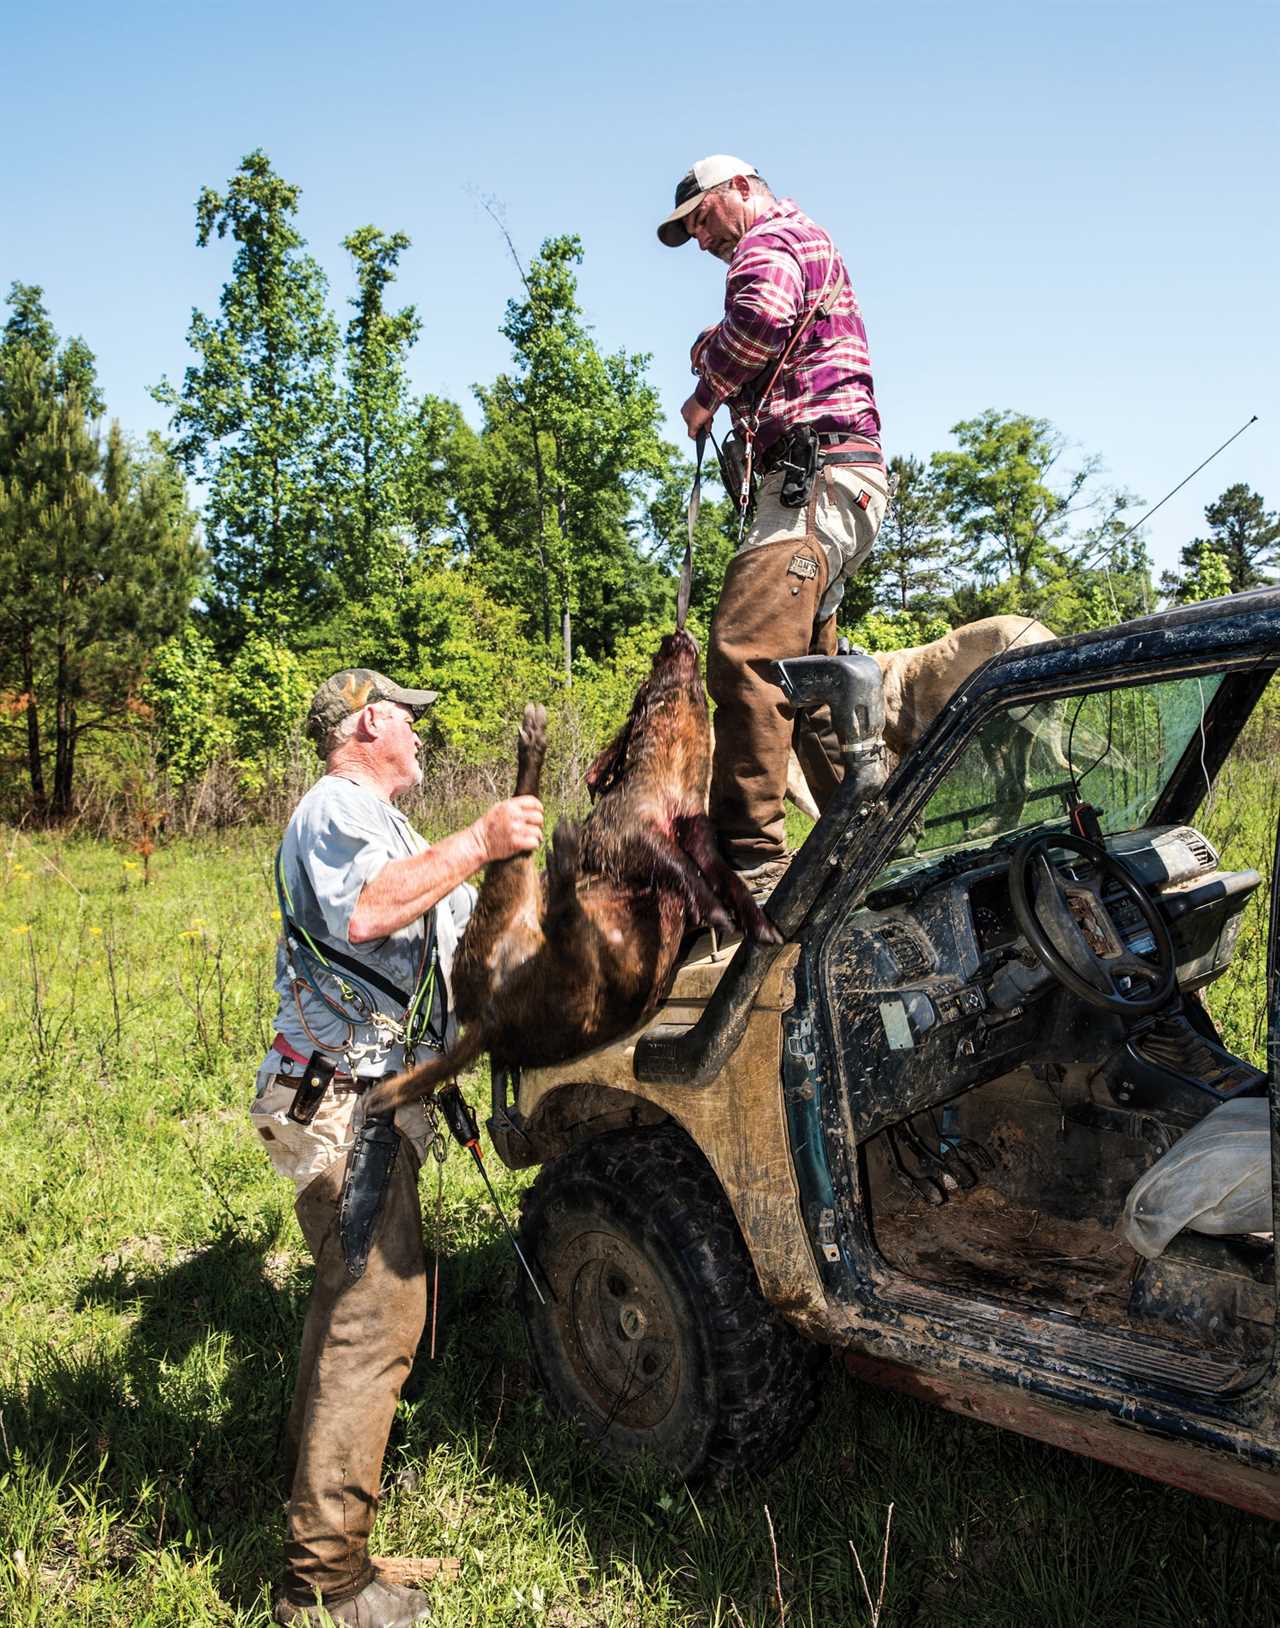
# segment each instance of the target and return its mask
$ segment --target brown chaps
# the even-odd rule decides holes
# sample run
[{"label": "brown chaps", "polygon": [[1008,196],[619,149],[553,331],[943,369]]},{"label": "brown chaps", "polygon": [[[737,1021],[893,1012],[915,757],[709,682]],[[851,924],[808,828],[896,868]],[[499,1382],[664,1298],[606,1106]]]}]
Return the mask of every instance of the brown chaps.
[{"label": "brown chaps", "polygon": [[810,535],[751,546],[736,553],[728,567],[711,627],[707,660],[707,687],[716,704],[715,749],[710,796],[710,817],[728,864],[743,870],[782,856],[786,851],[784,806],[788,754],[793,746],[819,810],[824,809],[842,776],[841,750],[826,706],[797,715],[763,669],[771,660],[836,652],[836,616],[817,621],[817,612],[827,586],[828,566],[824,548]]},{"label": "brown chaps", "polygon": [[296,1386],[288,1423],[286,1467],[292,1486],[287,1518],[285,1598],[295,1603],[339,1604],[355,1596],[373,1578],[368,1540],[376,1512],[385,1449],[396,1404],[413,1360],[425,1319],[426,1277],[417,1184],[418,1161],[409,1142],[402,1137],[364,1275],[355,1281],[347,1271],[338,1231],[339,1204],[347,1160],[338,1160],[306,1187],[296,1202],[296,1214],[317,1269],[304,1327]]}]

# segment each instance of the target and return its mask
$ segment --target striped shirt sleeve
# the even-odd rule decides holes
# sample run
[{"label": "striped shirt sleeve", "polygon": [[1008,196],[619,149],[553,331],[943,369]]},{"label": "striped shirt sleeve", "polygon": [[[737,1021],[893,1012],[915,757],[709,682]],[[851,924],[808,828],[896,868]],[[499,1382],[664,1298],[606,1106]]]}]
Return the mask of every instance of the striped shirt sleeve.
[{"label": "striped shirt sleeve", "polygon": [[700,380],[694,392],[702,406],[710,408],[737,395],[740,389],[783,351],[805,303],[805,276],[795,257],[778,239],[761,235],[735,256],[727,279],[725,316],[708,335],[699,353]]}]

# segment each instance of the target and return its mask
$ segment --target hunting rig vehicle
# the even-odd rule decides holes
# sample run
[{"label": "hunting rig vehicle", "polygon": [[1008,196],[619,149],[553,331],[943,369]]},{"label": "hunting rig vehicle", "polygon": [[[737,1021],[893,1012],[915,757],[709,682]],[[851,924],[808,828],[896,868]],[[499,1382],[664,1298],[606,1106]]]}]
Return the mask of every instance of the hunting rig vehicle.
[{"label": "hunting rig vehicle", "polygon": [[[815,1406],[825,1347],[868,1380],[1275,1518],[1280,1517],[1280,1408],[1272,1213],[1280,1118],[1276,1074],[1227,1049],[1201,992],[1226,975],[1266,1058],[1276,1058],[1278,913],[1274,829],[1264,851],[1223,858],[1195,824],[1232,749],[1249,754],[1259,732],[1240,738],[1280,664],[1280,590],[1260,590],[1025,649],[1015,645],[968,680],[886,782],[877,737],[882,712],[875,664],[858,655],[778,664],[795,704],[829,701],[846,749],[846,778],[767,906],[784,944],[694,945],[666,1005],[643,1031],[561,1067],[494,1071],[491,1138],[509,1167],[542,1166],[525,1199],[519,1239],[546,1292],[521,1287],[535,1372],[548,1398],[614,1461],[649,1453],[688,1481],[765,1468],[793,1444]],[[1226,1111],[1252,1127],[1218,1162],[1191,1156]],[[1236,951],[1251,942],[1267,973],[1240,989]],[[1265,1214],[1232,1218],[1230,1197],[1262,1187]]]}]

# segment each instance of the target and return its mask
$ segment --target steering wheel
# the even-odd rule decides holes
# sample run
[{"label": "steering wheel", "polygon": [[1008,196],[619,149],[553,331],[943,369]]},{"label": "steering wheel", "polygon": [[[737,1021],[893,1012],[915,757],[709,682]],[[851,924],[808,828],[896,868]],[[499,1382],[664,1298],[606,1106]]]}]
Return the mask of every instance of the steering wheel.
[{"label": "steering wheel", "polygon": [[[1028,837],[1013,851],[1008,882],[1010,900],[1016,920],[1038,960],[1061,983],[1089,1006],[1112,1013],[1141,1017],[1167,1006],[1176,991],[1176,957],[1167,924],[1151,896],[1121,862],[1100,846],[1073,833],[1041,832]],[[1090,897],[1086,906],[1102,936],[1120,946],[1119,953],[1103,953],[1096,949],[1071,910],[1067,890],[1048,854],[1051,848],[1068,849],[1090,862],[1090,873],[1073,886]],[[1129,950],[1110,916],[1101,891],[1104,879],[1117,885],[1135,905],[1155,942],[1153,959],[1147,959]],[[1118,982],[1125,977],[1142,979],[1149,988],[1146,994],[1122,991]]]}]

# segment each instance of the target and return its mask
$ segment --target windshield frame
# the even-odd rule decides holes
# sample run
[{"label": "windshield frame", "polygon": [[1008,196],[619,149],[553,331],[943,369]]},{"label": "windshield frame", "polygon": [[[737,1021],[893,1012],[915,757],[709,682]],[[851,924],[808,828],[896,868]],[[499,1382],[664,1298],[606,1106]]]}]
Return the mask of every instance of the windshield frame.
[{"label": "windshield frame", "polygon": [[[995,713],[1035,703],[1143,687],[1169,680],[1222,675],[1204,714],[1204,762],[1212,781],[1270,678],[1280,667],[1280,649],[1247,649],[1236,653],[1218,648],[1180,661],[1167,659],[1134,666],[1127,651],[1095,673],[1066,672],[1057,683],[1038,673],[1001,687],[987,686],[970,702],[973,680],[959,692],[901,761],[882,792],[877,810],[883,815],[854,853],[844,850],[854,863],[846,868],[855,893],[852,901],[845,887],[834,888],[815,910],[815,925],[833,910],[861,904],[877,882],[916,815],[923,809],[979,731]],[[1171,772],[1148,817],[1148,825],[1186,822],[1204,796],[1200,731],[1196,729]],[[919,872],[967,851],[983,852],[978,844],[972,849],[940,849],[920,863]],[[1068,824],[1065,812],[1022,832]],[[988,847],[999,848],[1001,836],[989,838]]]},{"label": "windshield frame", "polygon": [[[876,881],[876,887],[891,886],[942,859],[959,861],[966,852],[981,853],[1015,843],[1034,832],[1066,824],[1076,800],[1096,807],[1108,837],[1146,828],[1190,750],[1197,764],[1204,764],[1210,712],[1228,675],[1220,670],[1140,677],[1040,699],[1019,698],[986,710],[949,760],[946,770],[925,797],[914,818],[912,853],[895,852]],[[1177,753],[1161,750],[1145,789],[1117,805],[1106,775],[1093,779],[1115,752],[1119,763],[1130,748],[1122,733],[1112,742],[1112,700],[1133,693],[1149,695],[1167,728],[1175,725],[1178,691],[1193,703],[1189,718],[1184,714],[1181,727],[1191,727]],[[1009,784],[996,766],[1001,747],[1008,739],[1006,720],[1017,714],[1016,725],[1034,739],[1047,740],[1051,723],[1057,732],[1059,754],[1070,758],[1069,764],[1035,775],[1029,748],[1019,798],[1004,810],[1007,823],[984,831],[982,815],[1000,817],[1002,788],[1007,796]],[[1104,726],[1097,717],[1087,724],[1071,750],[1083,706],[1093,699],[1106,703],[1105,744],[1098,750]],[[955,807],[936,808],[956,778],[973,786]],[[944,842],[935,839],[938,828],[947,828]],[[1194,707],[1194,689],[1200,690],[1200,708]],[[1179,732],[1176,728],[1168,747],[1176,745]],[[1202,770],[1201,785],[1205,794],[1209,787]]]}]

